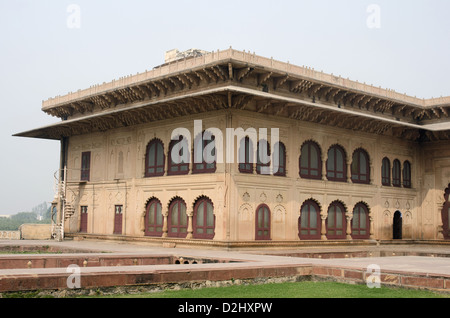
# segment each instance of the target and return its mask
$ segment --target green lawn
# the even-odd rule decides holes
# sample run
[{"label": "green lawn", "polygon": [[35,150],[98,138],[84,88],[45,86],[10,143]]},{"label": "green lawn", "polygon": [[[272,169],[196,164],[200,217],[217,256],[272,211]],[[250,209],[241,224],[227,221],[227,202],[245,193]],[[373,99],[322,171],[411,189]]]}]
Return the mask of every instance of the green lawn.
[{"label": "green lawn", "polygon": [[168,290],[161,292],[125,295],[97,296],[95,297],[118,298],[216,298],[229,298],[233,299],[238,298],[450,298],[450,294],[442,294],[421,290],[413,290],[383,287],[379,289],[371,289],[364,285],[354,285],[331,282],[300,282],[298,283],[290,283],[255,285],[236,285],[228,287],[212,288],[207,288],[191,290]]}]

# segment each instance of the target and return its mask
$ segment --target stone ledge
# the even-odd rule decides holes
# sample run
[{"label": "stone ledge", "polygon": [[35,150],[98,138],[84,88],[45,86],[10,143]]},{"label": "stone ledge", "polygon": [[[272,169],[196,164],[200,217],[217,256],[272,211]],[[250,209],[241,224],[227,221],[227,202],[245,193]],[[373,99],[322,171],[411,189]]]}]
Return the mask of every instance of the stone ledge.
[{"label": "stone ledge", "polygon": [[[171,284],[205,284],[214,285],[210,282],[257,280],[278,279],[295,277],[295,281],[306,280],[333,281],[356,284],[365,284],[369,274],[362,270],[315,265],[256,265],[252,267],[246,266],[232,268],[196,267],[167,270],[154,270],[150,267],[144,271],[128,271],[123,267],[115,271],[107,271],[103,272],[83,270],[82,275],[82,289],[86,290],[94,288],[119,288],[155,287]],[[67,279],[69,275],[60,271],[55,273],[45,273],[37,274],[33,272],[26,274],[5,275],[4,273],[0,275],[0,292],[21,292],[41,290],[66,290],[70,291],[67,287]],[[417,274],[394,272],[381,274],[381,286],[434,290],[446,293],[450,292],[450,277],[445,275]]]},{"label": "stone ledge", "polygon": [[84,240],[117,241],[139,243],[146,243],[169,248],[180,247],[222,249],[230,250],[249,249],[281,249],[303,247],[335,247],[340,246],[344,247],[353,246],[377,246],[377,241],[373,240],[329,240],[323,241],[319,240],[315,241],[226,241],[212,240],[190,239],[164,238],[137,236],[104,235],[96,234],[73,233],[65,233],[66,238],[78,241]]},{"label": "stone ledge", "polygon": [[[416,273],[409,273],[397,271],[384,271],[380,276],[381,285],[391,286],[392,287],[411,288],[426,289],[439,291],[450,292],[450,276],[442,274]],[[373,273],[368,273],[364,270],[351,268],[334,267],[326,266],[313,266],[313,276],[319,278],[333,279],[337,281],[348,282],[352,282],[362,284],[366,284],[366,283]]]}]

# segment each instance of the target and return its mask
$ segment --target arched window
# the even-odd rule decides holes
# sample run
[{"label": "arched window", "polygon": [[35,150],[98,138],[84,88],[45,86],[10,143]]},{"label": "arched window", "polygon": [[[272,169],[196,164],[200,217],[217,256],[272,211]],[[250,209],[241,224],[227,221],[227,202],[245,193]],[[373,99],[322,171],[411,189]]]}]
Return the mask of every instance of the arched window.
[{"label": "arched window", "polygon": [[346,182],[347,180],[346,154],[342,147],[338,146],[339,145],[335,145],[330,148],[328,152],[327,167],[327,179],[331,181]]},{"label": "arched window", "polygon": [[411,165],[409,161],[405,161],[403,167],[403,186],[406,188],[410,188],[412,187],[411,176]]},{"label": "arched window", "polygon": [[263,140],[258,141],[257,152],[257,164],[256,168],[257,174],[261,174],[266,175],[270,174],[270,164],[271,166],[270,157],[270,145],[267,140]]},{"label": "arched window", "polygon": [[84,152],[82,153],[81,172],[81,181],[90,181],[90,176],[91,156],[91,152]]},{"label": "arched window", "polygon": [[322,168],[321,151],[318,145],[315,142],[309,141],[303,145],[301,149],[300,164],[300,177],[307,179],[322,179]]},{"label": "arched window", "polygon": [[194,159],[193,168],[193,174],[208,173],[214,173],[216,170],[216,156],[215,137],[212,133],[208,131],[204,131],[203,133],[198,135],[195,139],[194,144],[194,150],[193,155]]},{"label": "arched window", "polygon": [[171,140],[169,147],[169,152],[168,157],[169,155],[168,166],[168,175],[185,175],[189,173],[189,157],[190,159],[189,150],[190,146],[187,141],[183,136],[179,136],[178,140]]},{"label": "arched window", "polygon": [[321,238],[321,226],[320,209],[316,202],[312,200],[307,200],[303,205],[301,209],[301,215],[298,222],[299,232],[299,238],[302,240],[317,240]]},{"label": "arched window", "polygon": [[357,149],[353,154],[351,170],[352,174],[352,179],[353,183],[368,184],[370,183],[370,165],[369,156],[365,150],[361,149]]},{"label": "arched window", "polygon": [[384,158],[382,162],[382,185],[385,186],[390,186],[391,184],[390,178],[391,180],[390,173],[391,170],[390,165],[390,161],[388,158]]},{"label": "arched window", "polygon": [[212,203],[208,198],[203,198],[198,200],[194,207],[193,226],[193,237],[196,239],[213,239],[215,235],[215,221],[214,208]]},{"label": "arched window", "polygon": [[187,234],[188,220],[186,210],[186,204],[182,199],[178,198],[172,201],[169,207],[168,224],[168,236],[171,237],[182,238],[186,238]]},{"label": "arched window", "polygon": [[362,203],[358,203],[355,207],[353,211],[352,226],[352,239],[366,239],[370,238],[370,228],[369,211],[366,205]]},{"label": "arched window", "polygon": [[346,239],[346,229],[347,225],[344,206],[338,202],[333,202],[330,206],[328,210],[327,225],[327,239]]},{"label": "arched window", "polygon": [[161,237],[163,233],[163,224],[162,207],[160,201],[156,199],[152,199],[147,206],[145,218],[145,236]]},{"label": "arched window", "polygon": [[392,183],[394,187],[401,187],[401,165],[400,161],[396,159],[393,163],[392,174]]},{"label": "arched window", "polygon": [[270,226],[271,222],[270,217],[270,210],[268,206],[264,204],[257,208],[256,215],[256,224],[255,226],[256,240],[270,240],[271,227]]},{"label": "arched window", "polygon": [[285,145],[281,142],[279,142],[275,144],[275,148],[273,154],[274,158],[278,158],[278,169],[279,170],[274,173],[275,176],[286,176],[286,149]]},{"label": "arched window", "polygon": [[246,137],[241,140],[240,144],[239,153],[239,171],[242,173],[247,173],[252,174],[253,172],[253,146],[252,142],[249,137]]},{"label": "arched window", "polygon": [[162,142],[158,139],[154,139],[148,144],[146,154],[146,166],[145,177],[156,177],[164,175],[165,158],[164,151],[164,146]]},{"label": "arched window", "polygon": [[123,174],[124,172],[124,155],[122,151],[120,151],[118,157],[118,174]]}]

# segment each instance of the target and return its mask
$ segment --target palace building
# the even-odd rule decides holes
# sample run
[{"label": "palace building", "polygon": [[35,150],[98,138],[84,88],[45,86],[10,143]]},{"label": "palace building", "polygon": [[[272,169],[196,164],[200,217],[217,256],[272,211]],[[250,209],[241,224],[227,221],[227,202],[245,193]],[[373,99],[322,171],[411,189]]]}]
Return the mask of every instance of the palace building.
[{"label": "palace building", "polygon": [[136,240],[171,245],[185,244],[211,246],[294,246],[304,241],[327,242],[372,242],[376,240],[450,240],[450,97],[421,99],[370,85],[230,48],[222,51],[207,52],[193,49],[185,52],[169,51],[166,55],[166,63],[154,69],[44,101],[42,107],[43,112],[61,119],[58,123],[21,133],[15,136],[58,140],[61,145],[61,164],[58,179],[58,190],[53,203],[54,235],[59,239],[66,237]]}]

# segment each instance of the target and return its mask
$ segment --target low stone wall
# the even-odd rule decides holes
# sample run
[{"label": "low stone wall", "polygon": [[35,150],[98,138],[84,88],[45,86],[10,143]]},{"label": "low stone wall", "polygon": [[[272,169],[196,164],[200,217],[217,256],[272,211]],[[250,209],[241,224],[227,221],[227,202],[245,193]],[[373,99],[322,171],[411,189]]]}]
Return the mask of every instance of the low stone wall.
[{"label": "low stone wall", "polygon": [[0,240],[20,240],[20,231],[0,231]]},{"label": "low stone wall", "polygon": [[[450,276],[443,274],[419,273],[395,271],[389,271],[380,274],[377,281],[384,286],[418,289],[426,289],[439,291],[448,293],[450,290]],[[373,273],[368,273],[366,270],[346,267],[322,266],[313,266],[313,277],[318,280],[328,280],[346,283],[354,283],[359,284],[376,283],[370,280],[373,279]]]},{"label": "low stone wall", "polygon": [[26,240],[50,240],[51,238],[51,225],[49,224],[22,224],[19,229],[21,233],[21,239]]}]

